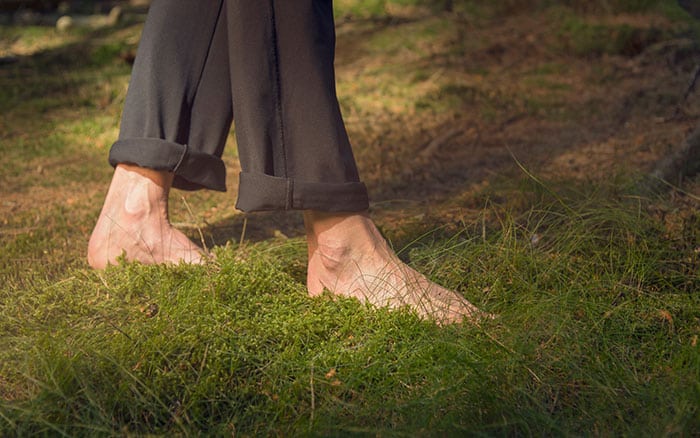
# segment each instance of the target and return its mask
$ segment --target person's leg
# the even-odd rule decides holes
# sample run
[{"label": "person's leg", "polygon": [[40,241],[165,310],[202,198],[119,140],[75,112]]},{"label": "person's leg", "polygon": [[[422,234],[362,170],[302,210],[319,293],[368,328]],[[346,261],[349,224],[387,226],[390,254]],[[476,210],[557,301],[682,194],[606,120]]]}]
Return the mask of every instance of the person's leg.
[{"label": "person's leg", "polygon": [[167,206],[168,194],[171,186],[186,189],[208,188],[225,191],[225,169],[220,157],[230,125],[232,114],[228,62],[224,0],[202,2],[195,0],[155,0],[151,6],[139,48],[123,113],[119,139],[110,150],[110,162],[116,169],[102,210],[88,245],[88,263],[95,268],[103,268],[122,255],[128,260],[146,263],[179,262],[198,262],[203,259],[200,249],[169,224]]},{"label": "person's leg", "polygon": [[[458,294],[440,287],[398,260],[367,215],[368,203],[366,189],[359,179],[336,99],[333,68],[334,37],[331,0],[266,1],[258,2],[230,0],[225,5],[227,12],[231,86],[242,170],[238,207],[244,210],[291,209],[303,210],[308,234],[309,256],[308,288],[311,295],[317,295],[325,288],[336,294],[355,297],[379,306],[409,306],[422,315],[443,322],[453,322],[476,314],[475,308]],[[175,153],[168,153],[170,145],[146,156],[152,161],[164,157],[182,157],[173,165],[135,164],[156,169],[156,174],[143,175],[143,169],[118,166],[108,198],[90,244],[100,249],[91,260],[92,266],[99,267],[113,261],[124,250],[128,259],[151,263],[182,260],[199,261],[199,255],[187,240],[166,236],[174,231],[167,221],[167,190],[174,175],[177,184],[181,164],[189,155],[187,148],[179,150],[175,141]],[[108,207],[113,204],[126,212],[133,189],[124,189],[123,180],[128,176],[134,178],[133,186],[143,186],[141,193],[155,193],[156,203],[147,197],[132,204],[166,207],[158,209],[156,227],[166,228],[165,238],[138,251],[118,245],[119,253],[101,249],[110,234],[125,228]],[[130,142],[121,142],[126,152],[122,158],[116,152],[118,142],[110,155],[112,162],[131,162],[141,149],[128,146]],[[182,126],[189,129],[194,125],[205,128],[204,117],[195,124],[196,111],[187,111]],[[181,244],[181,248],[174,251],[155,251],[153,247],[164,243],[165,239]],[[142,117],[162,120],[160,111],[168,110],[161,104]],[[205,74],[197,87],[227,89],[223,84],[205,80]],[[195,185],[208,186],[195,177],[207,169],[190,165]],[[147,88],[159,88],[158,80],[150,82]],[[177,58],[183,51],[168,52]],[[165,48],[156,46],[152,49],[158,53]],[[202,115],[211,114],[203,107]]]},{"label": "person's leg", "polygon": [[[237,207],[244,210],[287,209],[304,210],[309,255],[307,285],[310,295],[318,295],[325,289],[335,294],[353,297],[378,306],[409,306],[422,316],[446,323],[476,316],[479,311],[460,295],[437,285],[400,261],[380,234],[367,214],[368,204],[366,189],[360,181],[337,101],[333,66],[335,43],[331,0],[277,1],[267,0],[259,2],[233,1],[229,17],[229,39],[235,123],[242,169]],[[249,17],[244,23],[235,20],[240,16]]]},{"label": "person's leg", "polygon": [[333,61],[335,39],[331,0],[270,0],[252,1],[230,0],[228,4],[229,40],[229,53],[235,124],[241,169],[237,207],[243,211],[284,210],[365,211],[368,207],[367,192],[359,177],[336,97]]}]

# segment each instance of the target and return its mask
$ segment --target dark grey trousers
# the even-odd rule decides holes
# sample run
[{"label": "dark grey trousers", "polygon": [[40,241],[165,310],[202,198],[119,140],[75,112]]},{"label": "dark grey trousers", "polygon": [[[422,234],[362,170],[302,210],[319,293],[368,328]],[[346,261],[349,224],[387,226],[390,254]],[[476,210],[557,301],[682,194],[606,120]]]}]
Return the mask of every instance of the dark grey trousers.
[{"label": "dark grey trousers", "polygon": [[331,0],[153,0],[143,32],[124,108],[119,138],[110,151],[110,164],[127,163],[175,173],[174,187],[190,190],[204,188],[225,191],[225,170],[221,156],[233,117],[242,170],[236,207],[245,211],[283,209],[309,209],[327,211],[362,211],[368,208],[367,190],[359,177],[337,101],[333,66],[335,39]]}]

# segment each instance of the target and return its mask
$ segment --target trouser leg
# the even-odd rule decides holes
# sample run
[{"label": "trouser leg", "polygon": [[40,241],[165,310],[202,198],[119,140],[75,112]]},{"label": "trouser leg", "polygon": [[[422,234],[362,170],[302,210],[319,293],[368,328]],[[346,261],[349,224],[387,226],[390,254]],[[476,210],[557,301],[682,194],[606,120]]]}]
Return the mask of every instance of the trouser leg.
[{"label": "trouser leg", "polygon": [[224,189],[224,169],[220,157],[231,116],[232,101],[242,170],[237,207],[243,210],[308,209],[327,211],[361,211],[368,207],[366,188],[359,179],[337,102],[333,67],[334,33],[331,0],[226,0],[222,1],[156,0],[151,7],[139,50],[125,107],[119,141],[112,147],[110,163],[129,162],[146,167],[176,172],[174,187]]},{"label": "trouser leg", "polygon": [[329,211],[361,211],[368,207],[366,187],[360,181],[337,101],[333,65],[335,42],[331,0],[229,0],[229,44],[234,114],[242,171],[240,178],[238,208],[245,210],[284,209],[309,209]]},{"label": "trouser leg", "polygon": [[123,112],[119,138],[110,151],[110,163],[114,166],[119,163],[132,163],[142,167],[175,172],[174,187],[184,189],[208,188],[222,191],[226,189],[224,164],[220,158],[230,127],[232,113],[228,63],[225,6],[223,0],[153,0],[141,39]]}]

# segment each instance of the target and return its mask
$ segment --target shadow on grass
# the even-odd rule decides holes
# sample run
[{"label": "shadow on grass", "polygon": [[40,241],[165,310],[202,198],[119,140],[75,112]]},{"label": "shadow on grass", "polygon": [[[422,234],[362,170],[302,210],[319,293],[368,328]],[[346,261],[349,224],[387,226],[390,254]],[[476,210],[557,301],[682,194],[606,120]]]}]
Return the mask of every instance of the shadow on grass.
[{"label": "shadow on grass", "polygon": [[[100,106],[100,102],[94,102],[87,99],[81,100],[79,91],[81,87],[96,81],[96,76],[129,74],[130,66],[126,60],[119,58],[134,50],[134,46],[113,35],[140,23],[131,21],[121,23],[115,27],[92,30],[79,29],[71,32],[70,38],[72,42],[57,47],[46,49],[27,55],[16,55],[14,62],[0,66],[0,111],[9,112],[20,106],[42,112],[68,105],[91,106]],[[46,37],[50,37],[55,31],[47,27]]]},{"label": "shadow on grass", "polygon": [[[520,172],[511,155],[523,161],[528,168],[543,167],[572,152],[580,151],[587,145],[601,143],[624,129],[621,125],[631,121],[648,125],[653,117],[671,112],[674,102],[665,91],[657,93],[654,84],[635,85],[623,93],[623,103],[610,99],[604,113],[589,100],[557,103],[568,112],[565,118],[553,119],[544,104],[522,98],[523,88],[506,88],[544,60],[551,64],[553,59],[577,68],[592,64],[605,70],[607,59],[581,59],[550,52],[546,42],[538,40],[549,30],[542,28],[533,42],[528,39],[539,22],[502,21],[483,26],[454,14],[434,14],[409,18],[394,17],[340,22],[338,57],[338,69],[384,61],[372,41],[386,31],[391,31],[394,39],[408,34],[413,27],[436,19],[456,27],[455,33],[445,46],[405,62],[382,79],[386,82],[415,70],[411,85],[429,83],[436,72],[445,77],[460,76],[469,80],[487,78],[491,75],[500,79],[479,85],[463,84],[458,81],[439,83],[438,91],[418,99],[409,116],[393,117],[380,114],[370,121],[349,125],[362,177],[368,185],[375,212],[402,209],[409,203],[418,214],[447,205],[470,208],[472,201],[466,194],[481,184],[489,184],[499,178],[516,177]],[[80,95],[81,86],[97,83],[96,75],[128,75],[129,65],[119,59],[121,52],[133,50],[134,45],[116,37],[116,33],[135,24],[123,22],[119,27],[85,32],[70,44],[19,58],[18,63],[0,66],[0,109],[11,114],[17,106],[41,113],[74,106],[84,106],[99,109],[102,104],[90,95]],[[303,234],[303,225],[299,214],[262,213],[248,216],[233,215],[204,229],[209,245],[239,240],[244,233],[247,240],[257,241],[281,235],[295,237]],[[656,105],[649,115],[617,116],[631,110],[628,102],[638,100],[641,86],[648,103]],[[456,219],[429,213],[428,222],[416,228],[416,234],[447,225]],[[594,92],[604,94],[626,75],[626,70],[613,71],[610,88],[600,87]],[[574,97],[587,91],[587,77],[571,77],[582,84],[569,92]],[[456,134],[441,142],[436,140],[453,130]],[[364,133],[368,126],[372,131],[371,137]],[[395,224],[388,222],[383,224],[389,229]],[[425,40],[432,38],[426,30]],[[405,204],[386,202],[400,200]],[[340,100],[353,98],[347,94]]]}]

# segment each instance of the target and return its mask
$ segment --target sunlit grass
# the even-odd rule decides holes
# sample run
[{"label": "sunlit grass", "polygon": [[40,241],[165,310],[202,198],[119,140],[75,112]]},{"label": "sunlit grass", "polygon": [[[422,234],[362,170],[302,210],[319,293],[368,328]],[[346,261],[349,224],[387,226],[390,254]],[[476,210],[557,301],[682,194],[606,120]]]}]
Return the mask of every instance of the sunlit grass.
[{"label": "sunlit grass", "polygon": [[[101,204],[112,169],[106,164],[107,149],[115,138],[130,67],[118,55],[133,45],[140,26],[133,26],[111,41],[107,34],[85,44],[70,45],[83,35],[78,32],[59,38],[46,28],[2,28],[0,37],[19,38],[27,58],[0,69],[0,137],[2,197],[0,225],[0,436],[225,435],[643,435],[689,435],[700,429],[700,346],[700,214],[688,208],[682,215],[667,197],[643,197],[630,188],[630,178],[610,178],[592,183],[522,174],[449,197],[466,213],[457,221],[445,219],[439,229],[426,219],[382,224],[403,260],[441,284],[453,289],[498,318],[478,325],[440,327],[407,311],[375,310],[350,299],[308,298],[305,289],[306,248],[304,239],[279,237],[253,243],[244,236],[232,206],[234,194],[176,194],[171,198],[172,216],[197,241],[201,230],[208,245],[218,232],[227,239],[214,249],[218,259],[206,265],[158,267],[124,264],[99,273],[88,269],[84,260],[87,240]],[[491,50],[493,42],[471,40],[463,31],[465,15],[475,27],[500,8],[510,14],[525,10],[528,2],[454,2],[455,15],[435,1],[336,2],[338,18],[380,29],[366,38],[341,41],[348,54],[338,72],[341,103],[363,170],[377,168],[372,184],[415,164],[415,145],[429,141],[445,120],[499,121],[524,112],[539,117],[579,120],[586,105],[569,102],[579,91],[561,79],[576,68],[553,56],[517,75],[498,75],[499,63],[472,66],[470,54]],[[653,10],[652,2],[605,2],[623,7]],[[415,23],[391,13],[418,6]],[[609,30],[595,28],[593,41],[598,45]],[[226,160],[235,165],[235,151],[228,150]],[[574,2],[567,15],[587,6]],[[568,26],[567,38],[581,29]],[[619,80],[605,70],[606,81]]]}]

